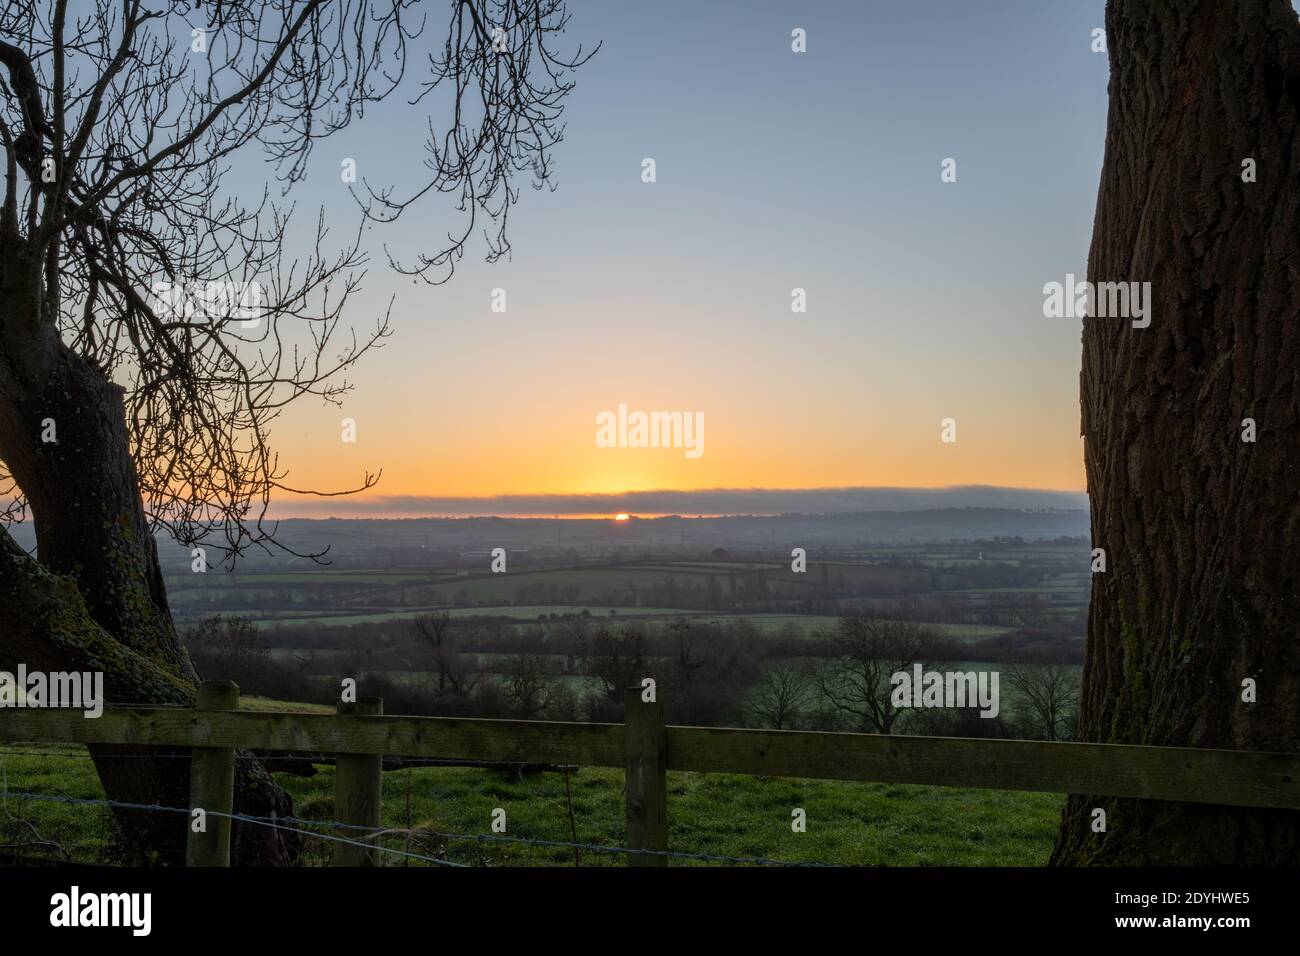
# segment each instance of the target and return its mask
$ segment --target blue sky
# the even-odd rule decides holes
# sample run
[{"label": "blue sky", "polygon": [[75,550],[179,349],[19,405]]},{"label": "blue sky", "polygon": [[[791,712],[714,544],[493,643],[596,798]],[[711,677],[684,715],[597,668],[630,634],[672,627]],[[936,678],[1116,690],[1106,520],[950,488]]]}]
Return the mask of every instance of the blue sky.
[{"label": "blue sky", "polygon": [[[1104,24],[1102,0],[993,0],[979,3],[571,2],[573,41],[604,42],[568,103],[566,140],[556,152],[558,191],[526,194],[512,215],[513,260],[487,266],[473,247],[449,284],[433,290],[394,276],[378,261],[353,316],[359,326],[395,292],[394,340],[350,376],[357,388],[343,412],[311,405],[294,409],[277,433],[284,462],[320,484],[345,484],[365,467],[386,469],[377,495],[585,494],[661,488],[1001,485],[1080,490],[1084,484],[1078,425],[1079,323],[1042,316],[1042,285],[1085,270],[1105,130],[1107,57],[1091,51],[1091,30]],[[318,148],[298,202],[305,211],[323,203],[340,226],[350,221],[337,172],[341,157],[356,157],[362,175],[404,183],[422,155],[423,116],[396,101],[372,111],[356,129]],[[646,409],[699,409],[709,420],[709,452],[695,462],[657,450],[593,448],[592,417],[622,401]],[[400,257],[437,242],[448,211],[431,204],[381,234]],[[356,417],[360,438],[354,446],[337,442],[339,414]],[[950,415],[960,424],[956,445],[939,444],[939,421]],[[508,314],[490,313],[490,292],[499,286],[508,292]],[[790,289],[807,289],[809,313],[791,314]],[[791,53],[790,30],[806,29],[808,53]],[[958,182],[940,183],[940,162],[956,158]],[[657,161],[657,183],[639,181],[644,157]]]}]

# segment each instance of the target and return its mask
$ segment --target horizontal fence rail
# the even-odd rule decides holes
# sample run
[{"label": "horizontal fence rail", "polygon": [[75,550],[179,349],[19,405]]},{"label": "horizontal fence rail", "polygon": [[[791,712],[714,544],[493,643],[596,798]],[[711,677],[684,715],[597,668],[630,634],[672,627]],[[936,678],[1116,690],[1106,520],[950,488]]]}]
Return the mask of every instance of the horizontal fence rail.
[{"label": "horizontal fence rail", "polygon": [[38,710],[0,711],[0,742],[32,741],[230,748],[274,751],[470,759],[508,763],[545,762],[604,767],[623,767],[623,725],[402,716],[376,716],[242,711],[214,713],[174,708],[105,708],[101,718],[85,719],[80,711]]},{"label": "horizontal fence rail", "polygon": [[[213,792],[229,787],[225,760],[235,750],[342,755],[338,800],[355,810],[356,823],[378,822],[379,760],[388,757],[623,768],[627,775],[627,821],[630,848],[634,864],[662,865],[667,847],[665,775],[669,770],[1128,797],[1248,807],[1300,809],[1300,754],[1086,743],[663,726],[662,703],[642,704],[639,690],[627,692],[627,725],[383,715],[378,701],[365,713],[326,714],[236,711],[237,688],[212,681],[234,695],[215,703],[212,693],[201,693],[198,709],[108,707],[98,719],[86,719],[80,711],[0,709],[0,743],[54,743],[111,744],[194,748],[213,767],[193,787]],[[373,865],[373,856],[342,848],[335,860],[341,865]],[[229,857],[220,835],[198,858],[209,862]],[[206,798],[214,810],[230,812],[226,799]]]},{"label": "horizontal fence rail", "polygon": [[[667,726],[667,770],[1083,794],[1300,810],[1300,754],[1086,743]],[[108,709],[97,719],[84,719],[78,710],[0,710],[0,742],[104,743],[459,759],[506,763],[550,763],[613,768],[625,767],[623,724],[256,712],[206,712],[177,709]]]}]

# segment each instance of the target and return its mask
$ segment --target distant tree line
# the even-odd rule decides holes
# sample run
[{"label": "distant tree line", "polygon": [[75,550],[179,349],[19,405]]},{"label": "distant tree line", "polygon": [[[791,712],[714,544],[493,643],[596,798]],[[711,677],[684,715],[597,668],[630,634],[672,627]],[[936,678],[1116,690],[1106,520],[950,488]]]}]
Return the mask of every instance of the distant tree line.
[{"label": "distant tree line", "polygon": [[[1078,700],[1079,642],[1028,630],[991,639],[964,641],[945,636],[930,626],[864,612],[843,614],[832,627],[807,630],[791,623],[775,633],[763,633],[751,621],[703,622],[682,617],[660,625],[576,615],[542,623],[455,617],[434,611],[397,624],[388,622],[316,633],[260,631],[249,619],[212,617],[187,630],[184,637],[200,674],[236,680],[246,693],[307,702],[334,703],[343,677],[357,677],[364,694],[384,696],[389,713],[621,722],[623,690],[652,677],[662,693],[670,723],[943,735],[1071,739]],[[996,718],[981,718],[973,708],[914,709],[892,706],[890,676],[919,662],[934,670],[969,660],[951,669],[999,670],[1004,704]]]}]

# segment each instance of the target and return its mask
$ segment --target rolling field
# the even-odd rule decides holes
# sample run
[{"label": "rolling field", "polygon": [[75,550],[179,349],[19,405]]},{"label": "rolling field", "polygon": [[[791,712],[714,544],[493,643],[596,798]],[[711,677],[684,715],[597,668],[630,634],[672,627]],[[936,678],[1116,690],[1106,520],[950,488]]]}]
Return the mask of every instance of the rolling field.
[{"label": "rolling field", "polygon": [[[445,611],[456,617],[493,617],[529,623],[571,615],[590,617],[593,623],[633,621],[659,627],[679,617],[703,623],[725,624],[744,619],[764,633],[774,634],[793,624],[806,633],[835,626],[823,595],[840,595],[841,607],[869,607],[904,595],[978,610],[1013,605],[1018,596],[1037,602],[1039,619],[1056,620],[1081,613],[1091,584],[1089,572],[1075,568],[1074,551],[1029,546],[985,556],[968,546],[884,548],[809,563],[807,573],[793,574],[787,561],[768,560],[642,558],[540,567],[515,562],[508,573],[495,574],[484,568],[333,570],[326,568],[267,572],[190,574],[168,579],[176,613],[188,625],[215,614],[247,617],[261,629],[400,625],[430,611]],[[1002,624],[949,623],[932,625],[947,638],[971,642],[1005,635],[1015,628]],[[1037,572],[1017,569],[1037,561]],[[817,613],[791,613],[803,608]]]},{"label": "rolling field", "polygon": [[[445,611],[453,617],[502,617],[516,619],[521,623],[535,622],[549,615],[580,615],[587,611],[592,624],[632,621],[664,623],[680,618],[707,623],[725,623],[742,620],[751,621],[760,631],[775,632],[790,623],[807,629],[834,626],[837,617],[821,615],[759,614],[721,614],[690,609],[639,607],[615,607],[572,605],[543,605],[527,606],[503,605],[494,607],[397,609],[355,614],[331,614],[297,617],[266,617],[253,619],[259,627],[314,625],[319,626],[345,626],[354,624],[408,621],[432,611]],[[990,634],[1000,633],[1006,629],[990,628]],[[951,625],[959,629],[970,625]]]},{"label": "rolling field", "polygon": [[[356,624],[408,621],[432,611],[446,611],[451,617],[501,617],[517,619],[521,623],[535,622],[551,615],[580,615],[586,612],[592,624],[633,621],[662,624],[681,618],[702,623],[726,624],[745,620],[764,633],[775,633],[791,624],[809,633],[816,629],[834,629],[839,618],[827,615],[767,614],[760,613],[732,614],[685,609],[642,607],[614,607],[575,605],[539,605],[527,606],[505,605],[498,607],[394,609],[369,613],[263,617],[253,619],[259,628],[294,627],[306,625],[343,627]],[[1005,634],[1013,629],[1004,626],[939,622],[925,624],[945,637],[972,642]]]},{"label": "rolling field", "polygon": [[742,580],[761,573],[774,583],[800,587],[815,587],[824,581],[874,592],[891,593],[905,587],[917,589],[927,586],[929,576],[922,569],[839,562],[810,562],[806,573],[792,573],[788,562],[612,562],[559,567],[514,567],[506,573],[493,574],[485,567],[471,570],[317,570],[294,572],[226,573],[215,569],[203,574],[172,575],[168,579],[169,592],[188,602],[208,591],[237,590],[245,593],[290,588],[298,589],[428,587],[462,592],[470,602],[503,602],[514,597],[518,589],[540,585],[562,589],[580,588],[588,599],[619,595],[630,588],[646,588],[663,584],[668,577],[694,583],[713,577],[726,584],[733,575]]}]

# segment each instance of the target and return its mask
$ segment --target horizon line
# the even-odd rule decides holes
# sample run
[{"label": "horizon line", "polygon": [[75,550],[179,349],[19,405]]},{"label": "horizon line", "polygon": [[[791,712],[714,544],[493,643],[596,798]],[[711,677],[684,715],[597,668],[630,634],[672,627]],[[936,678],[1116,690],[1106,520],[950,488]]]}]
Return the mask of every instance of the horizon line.
[{"label": "horizon line", "polygon": [[787,515],[818,515],[979,508],[1076,511],[1089,508],[1086,491],[989,485],[953,485],[937,487],[876,486],[844,486],[813,488],[709,488],[690,490],[660,489],[614,493],[555,494],[514,494],[479,496],[383,495],[322,500],[301,497],[271,502],[272,516],[278,520],[332,518],[468,518],[472,517],[600,519],[623,513],[641,518],[674,517],[769,517]]}]

